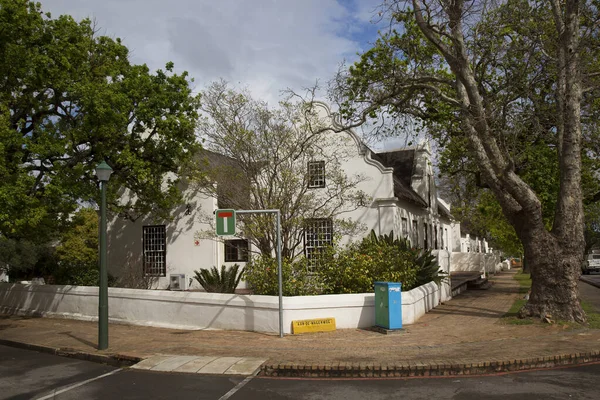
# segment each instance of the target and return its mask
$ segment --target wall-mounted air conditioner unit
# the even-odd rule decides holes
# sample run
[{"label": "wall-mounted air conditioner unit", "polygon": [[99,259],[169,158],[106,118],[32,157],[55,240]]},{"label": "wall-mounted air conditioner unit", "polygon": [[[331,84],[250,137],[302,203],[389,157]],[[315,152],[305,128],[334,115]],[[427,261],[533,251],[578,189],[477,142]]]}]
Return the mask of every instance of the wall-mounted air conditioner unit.
[{"label": "wall-mounted air conditioner unit", "polygon": [[185,274],[170,274],[170,284],[169,286],[170,290],[187,290]]}]

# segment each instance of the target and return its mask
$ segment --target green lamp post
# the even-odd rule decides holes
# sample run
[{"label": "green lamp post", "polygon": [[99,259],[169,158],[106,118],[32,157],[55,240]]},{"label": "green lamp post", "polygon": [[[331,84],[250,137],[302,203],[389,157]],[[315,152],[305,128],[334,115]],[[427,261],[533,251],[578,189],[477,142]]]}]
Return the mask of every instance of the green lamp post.
[{"label": "green lamp post", "polygon": [[113,171],[111,167],[103,160],[96,168],[96,175],[101,184],[101,204],[100,209],[101,213],[100,228],[100,272],[99,297],[98,350],[104,350],[108,348],[108,284],[106,260],[107,256],[107,229],[106,206],[106,186]]}]

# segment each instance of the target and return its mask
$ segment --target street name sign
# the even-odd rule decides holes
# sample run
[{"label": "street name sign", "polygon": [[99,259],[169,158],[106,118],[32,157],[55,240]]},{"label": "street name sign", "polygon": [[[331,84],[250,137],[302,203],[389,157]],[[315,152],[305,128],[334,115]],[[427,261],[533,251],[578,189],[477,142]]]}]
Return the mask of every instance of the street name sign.
[{"label": "street name sign", "polygon": [[293,334],[306,333],[317,332],[336,331],[336,325],[335,318],[319,318],[321,319],[298,320],[292,321],[292,326]]}]

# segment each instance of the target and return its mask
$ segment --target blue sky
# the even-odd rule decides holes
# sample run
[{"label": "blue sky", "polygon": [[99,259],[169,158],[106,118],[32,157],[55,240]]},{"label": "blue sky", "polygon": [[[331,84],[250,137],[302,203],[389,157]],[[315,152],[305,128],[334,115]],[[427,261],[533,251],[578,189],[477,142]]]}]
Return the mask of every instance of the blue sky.
[{"label": "blue sky", "polygon": [[131,51],[133,62],[148,64],[151,69],[163,68],[167,61],[173,61],[178,71],[187,70],[195,80],[196,89],[200,90],[211,82],[222,78],[237,86],[246,87],[257,97],[273,103],[280,99],[280,91],[289,88],[296,90],[311,86],[318,80],[324,83],[331,79],[341,63],[355,60],[357,52],[365,51],[376,38],[378,27],[371,24],[375,9],[382,0],[183,0],[42,0],[42,8],[54,15],[69,14],[78,20],[87,17],[94,19],[101,34],[121,38]]}]

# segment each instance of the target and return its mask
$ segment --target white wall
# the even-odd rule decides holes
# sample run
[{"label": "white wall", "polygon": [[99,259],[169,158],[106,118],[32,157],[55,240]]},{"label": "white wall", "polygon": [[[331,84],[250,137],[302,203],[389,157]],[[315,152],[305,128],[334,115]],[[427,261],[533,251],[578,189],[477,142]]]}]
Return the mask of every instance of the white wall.
[{"label": "white wall", "polygon": [[452,252],[451,257],[450,272],[459,271],[478,271],[483,272],[484,268],[483,261],[483,254],[479,253],[465,252]]},{"label": "white wall", "polygon": [[[195,292],[182,292],[109,288],[109,317],[111,322],[181,329],[226,329],[268,332],[278,332],[278,296],[237,295]],[[0,287],[0,312],[7,313],[44,315],[86,320],[96,320],[98,311],[98,287],[88,287],[45,285],[26,285],[2,283]],[[334,316],[338,329],[370,327],[375,324],[374,294],[359,294],[284,297],[284,332],[291,333],[291,321]],[[428,311],[451,297],[448,283],[440,287],[431,282],[418,288],[402,293],[403,324],[412,324]]]},{"label": "white wall", "polygon": [[[220,240],[201,235],[201,232],[212,232],[215,228],[206,220],[217,208],[216,200],[200,193],[188,187],[184,192],[184,199],[185,203],[172,211],[172,220],[161,220],[148,217],[139,219],[134,222],[113,216],[110,220],[108,226],[108,260],[107,265],[109,273],[115,276],[120,276],[128,273],[142,276],[142,263],[143,245],[142,236],[143,226],[150,225],[166,225],[166,276],[158,279],[156,288],[168,288],[170,274],[185,274],[187,282],[195,276],[194,271],[215,266],[219,267],[224,264],[228,267],[236,263],[224,261],[224,244]],[[200,288],[198,282],[193,278],[191,288]],[[186,207],[189,203],[191,214],[186,215]],[[238,288],[242,289],[246,287],[245,282],[241,282]],[[244,267],[245,262],[236,262]],[[236,239],[234,236],[226,239]]]},{"label": "white wall", "polygon": [[450,268],[450,272],[459,271],[470,271],[485,272],[488,274],[493,274],[500,271],[502,267],[500,258],[494,254],[474,253],[453,252],[451,255]]}]

